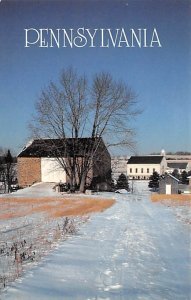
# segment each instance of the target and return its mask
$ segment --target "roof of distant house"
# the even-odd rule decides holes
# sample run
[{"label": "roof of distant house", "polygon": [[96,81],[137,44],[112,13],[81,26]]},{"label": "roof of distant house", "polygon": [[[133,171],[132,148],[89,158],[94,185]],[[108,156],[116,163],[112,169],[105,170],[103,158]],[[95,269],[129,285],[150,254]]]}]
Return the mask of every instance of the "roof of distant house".
[{"label": "roof of distant house", "polygon": [[180,182],[180,180],[171,174],[164,174],[166,175],[162,175],[160,178],[160,180],[164,180],[168,177],[172,178],[174,181]]},{"label": "roof of distant house", "polygon": [[160,164],[163,158],[163,156],[131,156],[128,162],[126,163],[129,164]]},{"label": "roof of distant house", "polygon": [[19,154],[18,157],[69,157],[73,156],[75,151],[75,156],[83,157],[86,152],[93,146],[95,146],[95,142],[97,141],[96,146],[102,146],[100,147],[104,149],[103,150],[107,149],[102,139],[100,138],[81,138],[75,139],[71,138],[68,138],[64,139],[36,139],[27,144]]},{"label": "roof of distant house", "polygon": [[170,168],[177,169],[186,169],[186,168],[188,164],[189,163],[184,162],[186,163],[172,162],[174,163],[167,162],[167,166]]}]

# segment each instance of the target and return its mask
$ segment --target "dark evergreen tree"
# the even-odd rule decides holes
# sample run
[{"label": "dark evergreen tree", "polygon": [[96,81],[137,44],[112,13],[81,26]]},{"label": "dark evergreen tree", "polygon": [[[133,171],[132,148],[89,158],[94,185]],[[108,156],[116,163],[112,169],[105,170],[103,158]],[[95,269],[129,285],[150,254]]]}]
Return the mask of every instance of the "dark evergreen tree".
[{"label": "dark evergreen tree", "polygon": [[180,178],[180,175],[178,169],[174,169],[171,175],[178,179]]},{"label": "dark evergreen tree", "polygon": [[184,170],[181,174],[181,178],[179,179],[181,179],[181,183],[184,184],[188,184],[189,182],[189,181],[187,177],[188,177],[188,173],[185,171]]},{"label": "dark evergreen tree", "polygon": [[10,150],[8,150],[6,155],[5,158],[5,173],[6,179],[7,191],[8,193],[11,192],[12,177],[14,176],[12,176],[13,170],[13,158],[11,154]]},{"label": "dark evergreen tree", "polygon": [[118,180],[117,181],[117,189],[124,189],[129,190],[129,186],[127,176],[125,174],[121,173],[119,176]]},{"label": "dark evergreen tree", "polygon": [[154,173],[150,176],[149,180],[150,180],[148,185],[149,187],[154,189],[155,191],[159,186],[159,176],[158,172],[154,171],[156,172],[152,172]]}]

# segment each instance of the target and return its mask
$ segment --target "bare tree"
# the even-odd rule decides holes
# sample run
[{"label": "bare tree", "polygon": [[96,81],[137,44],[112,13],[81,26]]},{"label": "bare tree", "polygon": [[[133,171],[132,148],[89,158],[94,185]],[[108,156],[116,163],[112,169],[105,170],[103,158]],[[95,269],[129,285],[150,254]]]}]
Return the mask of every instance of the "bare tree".
[{"label": "bare tree", "polygon": [[9,149],[7,151],[3,153],[3,151],[1,152],[2,154],[0,161],[0,180],[1,182],[4,186],[4,192],[6,192],[10,193],[11,191],[11,185],[16,177],[16,171],[14,159]]},{"label": "bare tree", "polygon": [[[125,83],[121,82],[115,81],[111,75],[107,73],[96,74],[92,81],[89,84],[85,76],[80,76],[72,67],[62,71],[59,86],[51,82],[47,88],[43,90],[39,99],[36,104],[36,113],[30,126],[34,138],[47,138],[51,139],[54,147],[54,139],[60,139],[62,142],[56,150],[59,163],[65,171],[72,185],[78,183],[81,191],[83,191],[88,173],[91,168],[92,162],[100,143],[102,137],[107,142],[107,146],[116,146],[121,145],[133,148],[134,144],[132,138],[134,134],[134,130],[130,128],[130,120],[140,112],[136,108],[136,99],[135,95],[132,91]],[[78,139],[86,136],[90,137],[92,142],[85,147],[82,154],[79,159],[78,155],[79,149]],[[66,147],[66,138],[72,138],[72,151],[66,151],[63,157],[63,147]]]}]

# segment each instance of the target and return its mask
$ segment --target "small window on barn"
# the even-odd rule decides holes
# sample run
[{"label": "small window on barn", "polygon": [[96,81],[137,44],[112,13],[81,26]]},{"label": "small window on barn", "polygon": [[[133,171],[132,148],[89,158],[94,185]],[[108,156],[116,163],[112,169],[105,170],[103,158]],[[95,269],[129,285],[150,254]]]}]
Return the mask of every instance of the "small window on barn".
[{"label": "small window on barn", "polygon": [[141,173],[143,173],[143,168],[141,168]]},{"label": "small window on barn", "polygon": [[147,168],[147,173],[149,173],[149,168]]},{"label": "small window on barn", "polygon": [[136,167],[135,172],[138,173],[138,169]]},{"label": "small window on barn", "polygon": [[132,168],[130,168],[130,173],[132,173]]}]

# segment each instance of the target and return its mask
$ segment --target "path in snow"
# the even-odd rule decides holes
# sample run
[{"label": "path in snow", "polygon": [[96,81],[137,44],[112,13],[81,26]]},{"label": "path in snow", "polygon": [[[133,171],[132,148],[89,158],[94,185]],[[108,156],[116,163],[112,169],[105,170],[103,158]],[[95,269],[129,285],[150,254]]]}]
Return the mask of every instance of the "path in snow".
[{"label": "path in snow", "polygon": [[191,299],[189,266],[190,260],[189,252],[190,248],[190,241],[189,226],[177,220],[176,215],[171,208],[166,207],[159,203],[150,203],[149,194],[143,182],[135,195],[116,195],[118,201],[114,206],[103,213],[95,215],[81,229],[79,235],[74,236],[63,242],[38,266],[27,272],[24,277],[17,282],[3,294],[2,299],[41,299],[83,299],[128,299],[132,300],[137,299],[163,300],[168,299]]}]

